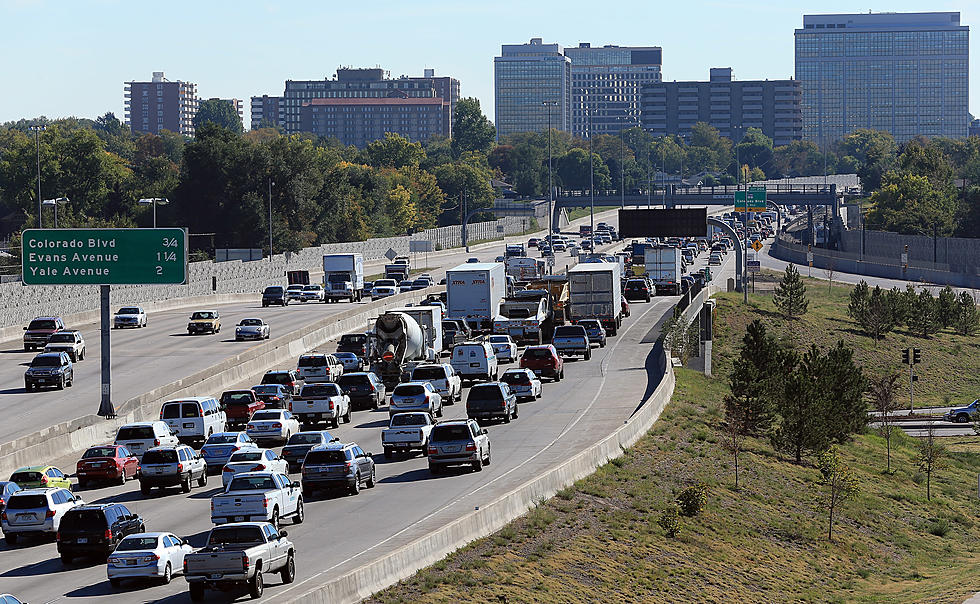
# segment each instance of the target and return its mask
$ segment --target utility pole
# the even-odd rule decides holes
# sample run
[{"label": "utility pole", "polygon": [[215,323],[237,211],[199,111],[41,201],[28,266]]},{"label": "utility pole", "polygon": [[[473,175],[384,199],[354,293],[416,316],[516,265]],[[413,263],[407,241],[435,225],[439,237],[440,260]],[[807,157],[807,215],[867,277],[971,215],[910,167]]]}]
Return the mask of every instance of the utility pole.
[{"label": "utility pole", "polygon": [[274,182],[270,176],[268,183],[269,220],[269,244],[270,250],[269,259],[271,263],[273,260],[273,222],[272,199],[271,193]]},{"label": "utility pole", "polygon": [[28,128],[35,133],[36,152],[37,182],[38,217],[38,229],[42,228],[42,207],[41,184],[40,164],[39,145],[39,132],[47,130],[45,125],[33,125]]}]

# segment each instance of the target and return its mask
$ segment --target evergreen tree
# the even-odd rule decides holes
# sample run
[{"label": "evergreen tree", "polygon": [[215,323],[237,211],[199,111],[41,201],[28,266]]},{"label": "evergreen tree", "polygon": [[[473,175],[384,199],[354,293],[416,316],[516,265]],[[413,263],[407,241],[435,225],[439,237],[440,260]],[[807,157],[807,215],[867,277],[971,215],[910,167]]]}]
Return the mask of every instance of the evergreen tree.
[{"label": "evergreen tree", "polygon": [[980,313],[978,313],[975,301],[968,292],[962,291],[957,300],[954,325],[957,333],[966,336],[971,336],[975,334],[980,326]]},{"label": "evergreen tree", "polygon": [[808,302],[806,298],[806,288],[794,264],[789,264],[786,268],[783,279],[777,286],[773,295],[773,302],[780,311],[789,318],[807,313]]},{"label": "evergreen tree", "polygon": [[957,298],[956,294],[951,287],[948,285],[941,290],[938,296],[937,315],[937,319],[943,328],[947,328],[953,325],[956,317],[957,307]]},{"label": "evergreen tree", "polygon": [[938,317],[937,306],[937,302],[928,289],[923,289],[910,305],[906,322],[910,332],[920,337],[926,338],[940,330],[941,326]]},{"label": "evergreen tree", "polygon": [[843,341],[839,340],[836,346],[828,351],[825,356],[825,361],[821,366],[822,371],[819,377],[821,395],[823,399],[822,410],[824,418],[825,430],[829,438],[838,443],[844,442],[850,435],[863,432],[867,424],[867,406],[863,396],[869,386],[861,368],[853,362],[853,350],[845,346]]},{"label": "evergreen tree", "polygon": [[768,334],[764,325],[757,318],[747,327],[739,354],[734,361],[729,381],[731,393],[725,397],[726,413],[739,417],[741,426],[746,434],[757,434],[768,429],[772,418],[770,394],[773,374],[778,368],[777,361],[781,351],[774,337]]},{"label": "evergreen tree", "polygon": [[877,285],[870,293],[867,284],[863,281],[851,291],[848,313],[862,328],[869,335],[878,341],[895,327],[898,322],[896,306],[897,302],[897,297],[881,290]]},{"label": "evergreen tree", "polygon": [[870,289],[867,283],[862,279],[853,289],[849,296],[848,315],[860,324],[867,310],[868,303],[870,296]]}]

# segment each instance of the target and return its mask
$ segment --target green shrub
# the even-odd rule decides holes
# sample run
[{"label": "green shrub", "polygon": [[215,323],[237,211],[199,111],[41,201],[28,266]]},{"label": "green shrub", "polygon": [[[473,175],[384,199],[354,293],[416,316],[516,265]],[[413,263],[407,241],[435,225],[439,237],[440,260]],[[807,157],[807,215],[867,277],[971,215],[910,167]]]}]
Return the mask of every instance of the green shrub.
[{"label": "green shrub", "polygon": [[950,529],[950,525],[948,519],[940,518],[932,521],[927,524],[927,531],[934,536],[943,537],[947,535]]},{"label": "green shrub", "polygon": [[690,517],[696,516],[703,511],[707,503],[707,488],[705,484],[701,483],[684,489],[679,496],[677,500],[680,507],[680,512],[683,516]]},{"label": "green shrub", "polygon": [[662,513],[658,521],[658,525],[665,531],[666,536],[672,538],[676,537],[680,527],[679,513],[676,505],[669,505]]}]

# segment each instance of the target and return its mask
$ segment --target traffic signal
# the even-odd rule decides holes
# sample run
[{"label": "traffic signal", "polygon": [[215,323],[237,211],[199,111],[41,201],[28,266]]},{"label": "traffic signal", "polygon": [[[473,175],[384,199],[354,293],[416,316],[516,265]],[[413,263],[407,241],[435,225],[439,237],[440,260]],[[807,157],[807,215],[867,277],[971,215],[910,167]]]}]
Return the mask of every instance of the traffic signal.
[{"label": "traffic signal", "polygon": [[913,364],[917,364],[921,362],[921,349],[915,348],[913,350]]},{"label": "traffic signal", "polygon": [[902,352],[902,363],[907,365],[910,364],[909,349],[903,349]]}]

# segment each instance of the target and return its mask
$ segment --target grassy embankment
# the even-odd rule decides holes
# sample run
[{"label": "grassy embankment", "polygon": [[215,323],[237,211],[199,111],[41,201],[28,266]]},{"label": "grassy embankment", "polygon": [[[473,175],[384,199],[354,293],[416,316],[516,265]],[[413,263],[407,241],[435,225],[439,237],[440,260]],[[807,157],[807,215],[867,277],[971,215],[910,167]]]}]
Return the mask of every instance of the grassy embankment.
[{"label": "grassy embankment", "polygon": [[[947,393],[957,402],[974,396],[980,377],[980,348],[977,341],[944,332],[926,341],[898,331],[877,344],[859,333],[845,315],[848,288],[809,280],[810,311],[804,318],[789,322],[777,316],[768,295],[753,296],[746,308],[737,294],[720,294],[715,345],[715,379],[681,368],[674,398],[650,433],[622,456],[489,537],[476,542],[374,598],[373,602],[734,602],[815,601],[860,602],[959,602],[980,587],[974,576],[980,553],[977,489],[980,444],[972,437],[942,439],[951,451],[948,468],[933,475],[932,501],[926,501],[924,476],[917,470],[915,440],[900,434],[892,438],[892,474],[885,474],[885,441],[871,430],[842,447],[842,455],[858,478],[861,493],[844,507],[831,544],[826,537],[826,514],[816,504],[818,472],[809,461],[800,467],[779,456],[764,439],[749,439],[740,460],[740,490],[734,490],[732,457],[723,447],[721,402],[727,391],[727,376],[746,324],[758,317],[783,338],[802,348],[812,342],[824,347],[842,338],[854,348],[857,361],[871,373],[896,364],[900,348],[913,345],[923,349],[919,401],[940,404]],[[696,518],[683,518],[680,534],[671,540],[656,523],[661,511],[683,489],[701,481],[709,487],[706,513]]]}]

